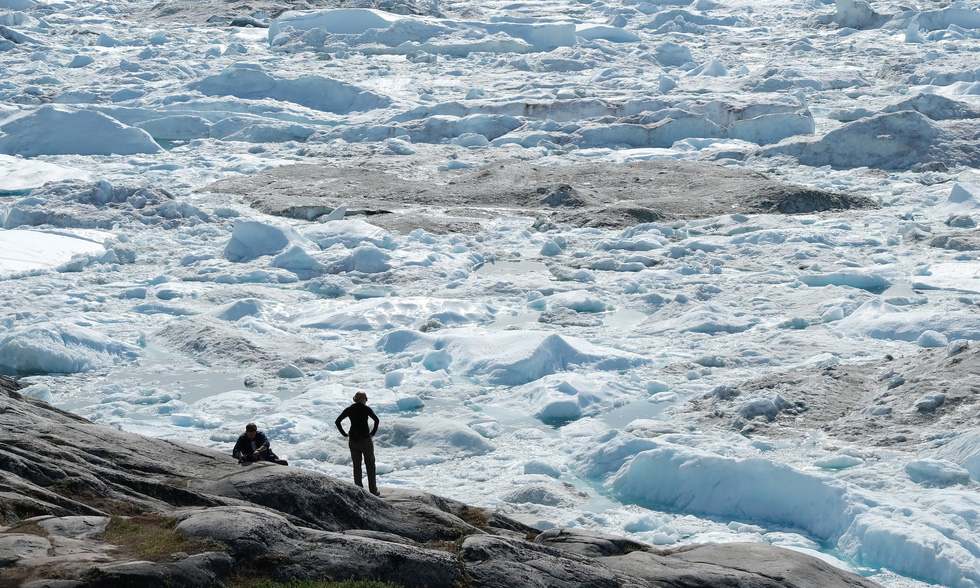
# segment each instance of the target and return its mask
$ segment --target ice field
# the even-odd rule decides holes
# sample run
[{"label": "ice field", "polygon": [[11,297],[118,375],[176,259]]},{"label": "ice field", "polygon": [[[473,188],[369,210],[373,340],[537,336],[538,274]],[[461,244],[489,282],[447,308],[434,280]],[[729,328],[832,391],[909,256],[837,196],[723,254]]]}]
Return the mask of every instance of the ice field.
[{"label": "ice field", "polygon": [[[381,485],[417,488],[504,512],[538,528],[576,525],[668,547],[700,542],[757,541],[805,551],[891,587],[980,587],[980,230],[980,1],[899,2],[751,0],[301,1],[291,3],[0,0],[0,371],[34,383],[27,392],[101,424],[229,451],[247,422],[256,421],[289,464],[349,479],[349,453],[332,422],[360,389],[382,420],[376,441]],[[866,201],[868,206],[839,210],[654,214],[627,223],[578,198],[587,189],[544,186],[534,207],[518,203],[478,169],[505,160],[561,171],[584,163],[688,162],[765,174],[769,180]],[[343,201],[264,212],[256,192],[271,172],[297,164],[358,170],[368,180],[344,183]],[[414,191],[419,182],[448,190],[459,181],[498,199],[450,206]],[[404,179],[404,190],[364,204],[372,173]],[[689,193],[692,210],[723,197],[722,191]],[[294,189],[314,199],[323,185],[297,180]],[[573,223],[552,215],[577,205],[585,212]]]}]

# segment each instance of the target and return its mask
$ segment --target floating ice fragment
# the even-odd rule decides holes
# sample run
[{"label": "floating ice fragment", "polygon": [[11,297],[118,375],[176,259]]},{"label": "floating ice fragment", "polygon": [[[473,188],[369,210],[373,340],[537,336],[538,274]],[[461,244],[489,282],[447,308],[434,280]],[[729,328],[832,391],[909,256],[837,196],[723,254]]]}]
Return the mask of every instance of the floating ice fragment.
[{"label": "floating ice fragment", "polygon": [[332,222],[315,225],[314,227],[303,230],[303,234],[314,242],[322,249],[326,250],[339,243],[350,250],[365,245],[370,244],[383,249],[394,249],[398,246],[395,237],[386,231],[380,228],[360,219],[344,219],[344,222]]},{"label": "floating ice fragment", "polygon": [[520,393],[530,403],[534,417],[547,424],[562,424],[579,419],[584,416],[595,414],[604,408],[608,409],[622,402],[631,395],[631,391],[619,383],[603,379],[586,377],[575,374],[547,376],[524,387]]},{"label": "floating ice fragment", "polygon": [[0,8],[2,8],[14,11],[22,11],[29,10],[36,7],[38,3],[33,0],[0,0]]},{"label": "floating ice fragment", "polygon": [[951,342],[947,347],[947,357],[951,357],[957,355],[965,349],[969,348],[969,342],[965,339],[958,339]]},{"label": "floating ice fragment", "polygon": [[941,333],[931,330],[926,330],[917,338],[916,343],[919,347],[924,347],[928,348],[935,347],[946,347],[948,343],[947,337]]},{"label": "floating ice fragment", "polygon": [[798,143],[784,143],[765,151],[768,155],[785,154],[796,157],[801,164],[813,166],[829,165],[838,169],[850,169],[864,166],[885,169],[907,169],[918,163],[927,162],[939,157],[957,161],[972,162],[974,156],[947,140],[940,140],[943,132],[939,125],[922,114],[913,110],[891,113],[885,113],[851,122],[828,133],[818,140]]},{"label": "floating ice fragment", "polygon": [[837,9],[837,13],[833,17],[833,21],[841,27],[860,29],[871,27],[881,20],[881,15],[875,12],[871,7],[869,3],[862,0],[835,0]]},{"label": "floating ice fragment", "polygon": [[118,47],[126,44],[104,33],[101,33],[97,39],[94,45],[101,47]]},{"label": "floating ice fragment", "polygon": [[540,331],[505,331],[489,333],[468,328],[458,328],[450,332],[438,331],[434,334],[405,330],[395,331],[382,337],[377,344],[378,349],[388,353],[414,352],[421,353],[433,349],[446,349],[453,358],[452,366],[455,372],[471,377],[485,378],[489,383],[496,385],[519,385],[537,380],[547,375],[569,370],[574,366],[590,366],[603,371],[616,371],[647,364],[648,360],[638,355],[593,345],[583,340]]},{"label": "floating ice fragment", "polygon": [[427,370],[431,371],[448,370],[448,369],[452,362],[452,357],[450,353],[444,349],[427,352],[422,360],[422,364]]},{"label": "floating ice fragment", "polygon": [[953,462],[967,469],[974,480],[980,481],[980,428],[972,428],[957,434],[953,440],[936,450],[936,457]]},{"label": "floating ice fragment", "polygon": [[396,405],[399,410],[404,411],[413,411],[422,409],[425,404],[423,400],[416,396],[412,395],[411,396],[401,397],[396,400]]},{"label": "floating ice fragment", "polygon": [[301,378],[304,374],[302,370],[293,364],[289,364],[279,369],[278,374],[281,378]]},{"label": "floating ice fragment", "polygon": [[844,311],[840,306],[836,306],[828,309],[821,315],[821,321],[825,323],[837,321],[841,320],[845,317]]},{"label": "floating ice fragment", "polygon": [[77,373],[106,366],[118,359],[132,360],[140,355],[139,348],[117,341],[88,328],[62,322],[46,322],[8,330],[0,340],[0,366],[24,373]]},{"label": "floating ice fragment", "polygon": [[798,279],[807,285],[813,287],[823,287],[832,285],[853,287],[874,292],[881,292],[891,286],[892,282],[881,274],[871,270],[859,270],[857,271],[845,271],[822,274],[813,274],[801,275]]},{"label": "floating ice fragment", "polygon": [[214,311],[214,316],[223,320],[234,322],[246,316],[253,317],[260,317],[267,311],[267,303],[257,298],[249,298],[235,301],[227,304]]},{"label": "floating ice fragment", "polygon": [[146,131],[125,125],[101,112],[86,110],[79,110],[64,106],[46,105],[31,113],[9,119],[0,126],[0,153],[26,156],[74,154],[83,155],[108,155],[112,154],[127,155],[141,153],[157,153],[163,150]]},{"label": "floating ice fragment", "polygon": [[247,262],[262,256],[275,254],[281,252],[294,240],[306,241],[288,227],[280,226],[247,220],[235,220],[232,236],[224,250],[224,256],[231,262]]},{"label": "floating ice fragment", "polygon": [[386,252],[371,245],[365,245],[356,249],[339,260],[326,265],[325,271],[331,273],[342,273],[357,272],[369,274],[381,273],[387,271],[391,268],[391,256]]},{"label": "floating ice fragment", "polygon": [[484,147],[489,145],[489,141],[486,136],[476,133],[463,133],[452,139],[451,144],[472,148]]},{"label": "floating ice fragment", "polygon": [[835,537],[846,524],[845,514],[844,485],[828,477],[798,472],[786,466],[763,459],[732,459],[673,444],[647,440],[653,448],[637,454],[612,478],[610,485],[614,492],[624,498],[655,506],[665,506],[689,512],[723,516],[736,516],[743,520],[784,525],[806,531],[819,538]]},{"label": "floating ice fragment", "polygon": [[919,459],[907,463],[904,470],[914,482],[923,486],[946,487],[957,485],[968,485],[970,481],[970,473],[965,468],[947,460],[929,459]]},{"label": "floating ice fragment", "polygon": [[385,141],[385,147],[388,152],[397,155],[412,155],[417,152],[410,141],[402,138],[392,138]]},{"label": "floating ice fragment", "polygon": [[524,468],[524,474],[530,474],[545,475],[554,478],[559,478],[562,472],[557,468],[545,462],[533,460],[525,463]]},{"label": "floating ice fragment", "polygon": [[616,43],[628,43],[640,41],[640,37],[633,33],[618,26],[613,26],[593,24],[580,24],[576,26],[575,35],[580,38],[587,40],[593,40],[600,39]]},{"label": "floating ice fragment", "polygon": [[488,305],[448,299],[412,298],[400,298],[396,300],[382,299],[387,292],[382,292],[380,297],[345,305],[329,304],[316,304],[311,309],[302,310],[289,321],[307,328],[315,328],[368,331],[405,327],[418,328],[434,319],[445,325],[457,325],[487,322],[493,319],[493,311]]},{"label": "floating ice fragment", "polygon": [[906,43],[919,44],[926,42],[919,33],[919,26],[918,22],[912,21],[906,29],[904,35]]},{"label": "floating ice fragment", "polygon": [[736,316],[732,311],[713,304],[703,304],[686,311],[674,318],[664,320],[661,316],[655,315],[643,321],[639,326],[644,331],[653,334],[675,330],[681,332],[691,332],[711,334],[732,333],[739,333],[752,328],[758,319]]},{"label": "floating ice fragment", "polygon": [[819,459],[814,461],[814,465],[823,469],[840,470],[864,464],[864,460],[853,456],[845,455],[836,455]]},{"label": "floating ice fragment", "polygon": [[858,334],[878,339],[889,339],[915,342],[926,331],[931,330],[940,333],[947,338],[980,339],[980,320],[970,314],[924,310],[910,310],[906,308],[885,303],[879,300],[871,300],[861,304],[856,310],[844,319],[833,323],[833,329],[843,333]]},{"label": "floating ice fragment", "polygon": [[449,458],[466,457],[486,454],[495,448],[481,435],[469,427],[453,420],[436,418],[402,418],[394,420],[391,426],[380,429],[377,437],[380,442],[390,444],[395,447],[412,448],[415,455],[427,455],[437,460],[434,464]]},{"label": "floating ice fragment", "polygon": [[318,76],[307,76],[295,79],[277,78],[265,73],[258,64],[238,63],[228,68],[218,75],[206,77],[199,81],[191,83],[188,88],[210,96],[233,96],[244,99],[259,100],[269,98],[297,104],[321,111],[341,113],[369,110],[386,106],[391,101],[384,97],[361,89],[343,82]]},{"label": "floating ice fragment", "polygon": [[50,387],[45,384],[35,383],[20,391],[23,395],[41,400],[50,404],[53,402],[53,396]]},{"label": "floating ice fragment", "polygon": [[14,44],[42,44],[37,39],[3,25],[0,25],[0,38],[11,42]]},{"label": "floating ice fragment", "polygon": [[765,418],[769,421],[775,420],[778,415],[782,411],[792,408],[794,406],[784,399],[781,395],[774,391],[770,390],[759,390],[739,400],[735,405],[735,411],[745,419],[750,420],[760,416]]},{"label": "floating ice fragment", "polygon": [[275,256],[269,265],[295,272],[302,279],[307,279],[322,274],[326,268],[319,261],[314,258],[301,247],[297,245],[293,245],[284,251]]},{"label": "floating ice fragment", "polygon": [[550,239],[543,244],[539,254],[546,256],[555,256],[559,255],[563,252],[563,248],[555,241]]},{"label": "floating ice fragment", "polygon": [[135,126],[148,132],[155,140],[176,141],[180,140],[185,141],[208,137],[212,123],[206,119],[198,116],[186,115],[172,115],[138,122]]},{"label": "floating ice fragment", "polygon": [[86,66],[95,62],[94,58],[88,55],[75,55],[72,59],[66,66],[68,68],[81,68]]},{"label": "floating ice fragment", "polygon": [[567,308],[582,313],[599,313],[612,310],[612,306],[604,302],[595,295],[583,290],[577,290],[555,294],[546,298],[549,308]]},{"label": "floating ice fragment", "polygon": [[658,46],[654,55],[660,64],[667,67],[682,65],[695,60],[691,54],[691,50],[683,45],[668,42]]}]

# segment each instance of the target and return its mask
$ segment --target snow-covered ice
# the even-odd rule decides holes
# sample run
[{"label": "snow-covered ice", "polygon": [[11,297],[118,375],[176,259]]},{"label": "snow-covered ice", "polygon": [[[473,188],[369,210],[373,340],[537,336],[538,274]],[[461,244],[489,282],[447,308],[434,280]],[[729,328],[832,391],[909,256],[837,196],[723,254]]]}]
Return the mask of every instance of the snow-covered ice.
[{"label": "snow-covered ice", "polygon": [[[488,3],[395,0],[346,6],[320,1],[287,11],[270,3],[0,0],[0,370],[34,383],[27,393],[111,427],[228,450],[246,422],[257,421],[290,464],[348,479],[348,453],[331,422],[361,389],[383,421],[376,441],[382,485],[419,488],[504,512],[540,527],[577,526],[670,546],[699,542],[760,541],[802,550],[895,588],[980,587],[980,430],[975,419],[980,365],[980,69],[980,2],[958,2],[628,0]],[[647,161],[692,165],[706,178],[734,171],[774,182],[747,193],[731,178],[686,193],[669,172],[632,173]],[[661,206],[642,192],[658,181],[678,188]],[[778,184],[800,187],[790,200],[779,201]]]}]

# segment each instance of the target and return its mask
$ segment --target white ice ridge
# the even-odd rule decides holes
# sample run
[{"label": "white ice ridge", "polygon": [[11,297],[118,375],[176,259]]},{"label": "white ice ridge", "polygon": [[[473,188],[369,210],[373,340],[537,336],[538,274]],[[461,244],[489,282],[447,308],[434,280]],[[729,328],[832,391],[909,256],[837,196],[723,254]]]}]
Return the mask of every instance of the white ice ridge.
[{"label": "white ice ridge", "polygon": [[[550,50],[562,46],[570,46],[576,42],[576,27],[574,23],[526,22],[471,22],[393,14],[371,9],[337,9],[324,11],[288,11],[271,21],[268,40],[274,49],[294,50],[298,47],[326,51],[357,47],[367,52],[406,54],[413,51],[423,51],[461,56],[477,51],[505,51],[519,53]],[[603,38],[617,34],[586,28],[583,34]],[[302,33],[318,29],[323,33],[311,44],[310,36]],[[472,34],[475,30],[486,31],[479,35]]]},{"label": "white ice ridge", "polygon": [[100,257],[106,252],[104,242],[113,235],[101,231],[81,230],[70,231],[53,229],[47,230],[7,230],[0,228],[0,280],[17,276],[22,276],[57,269],[77,258]]},{"label": "white ice ridge", "polygon": [[[912,506],[877,493],[857,488],[827,475],[800,470],[765,459],[730,457],[668,442],[649,440],[639,443],[643,448],[609,476],[609,488],[623,499],[653,508],[666,508],[802,531],[807,535],[866,565],[880,566],[949,586],[980,586],[980,537],[975,526],[972,532],[950,532],[960,526],[956,521],[965,515],[975,522],[980,521],[980,502],[959,513],[944,512],[942,504],[931,506]],[[626,441],[607,441],[607,445],[617,445]]]},{"label": "white ice ridge", "polygon": [[394,331],[381,338],[377,345],[378,349],[390,354],[402,354],[421,355],[421,364],[432,371],[440,369],[485,381],[493,385],[516,385],[525,384],[557,372],[589,367],[602,371],[623,370],[647,364],[650,360],[636,354],[594,345],[581,339],[542,331],[500,332],[489,332],[466,328],[431,334],[405,330]]},{"label": "white ice ridge", "polygon": [[28,156],[68,154],[91,155],[157,153],[163,150],[146,131],[125,125],[105,114],[92,110],[77,109],[72,107],[47,105],[40,108],[0,120],[0,153]]},{"label": "white ice ridge", "polygon": [[86,170],[66,167],[32,159],[27,159],[0,154],[0,194],[22,192],[39,187],[48,182],[76,179],[91,182],[96,181],[96,175],[92,172]]},{"label": "white ice ridge", "polygon": [[939,310],[910,309],[878,300],[865,302],[847,317],[834,323],[833,330],[852,335],[859,335],[879,339],[889,339],[905,341],[915,341],[927,331],[934,331],[942,334],[949,340],[961,339],[980,340],[980,317],[958,315],[952,316]]},{"label": "white ice ridge", "polygon": [[320,304],[291,316],[289,322],[307,328],[367,331],[384,331],[403,328],[418,328],[428,325],[437,326],[453,326],[486,323],[493,320],[495,312],[490,306],[462,300],[451,300],[428,298],[399,297],[395,300],[380,298],[351,302],[332,302],[328,304]]},{"label": "white ice ridge", "polygon": [[639,390],[625,386],[613,377],[597,374],[586,376],[575,372],[551,374],[515,389],[511,399],[503,404],[515,406],[515,412],[521,413],[529,409],[533,417],[547,424],[557,424],[595,415],[645,395]]},{"label": "white ice ridge", "polygon": [[[259,100],[267,98],[288,102],[327,112],[346,113],[355,110],[370,110],[387,106],[390,102],[385,97],[370,93],[348,84],[320,76],[306,76],[294,79],[281,79],[264,72],[260,64],[236,63],[217,75],[206,77],[187,86],[208,96],[233,96],[244,99]],[[214,136],[219,129],[212,126],[209,133]]]},{"label": "white ice ridge", "polygon": [[139,347],[115,340],[91,329],[65,322],[42,322],[12,329],[3,333],[0,339],[0,357],[3,367],[24,373],[75,373],[108,366],[118,359],[132,360],[140,355]]}]

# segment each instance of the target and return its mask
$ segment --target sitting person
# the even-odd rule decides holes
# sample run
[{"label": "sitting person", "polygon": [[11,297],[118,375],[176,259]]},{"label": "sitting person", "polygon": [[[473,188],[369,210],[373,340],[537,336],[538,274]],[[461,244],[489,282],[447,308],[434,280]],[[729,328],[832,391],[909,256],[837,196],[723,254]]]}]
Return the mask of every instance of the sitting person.
[{"label": "sitting person", "polygon": [[239,437],[233,450],[233,456],[241,462],[265,461],[270,461],[282,465],[288,465],[287,461],[279,459],[271,450],[270,444],[266,436],[260,431],[258,431],[255,423],[248,423],[244,434]]}]

